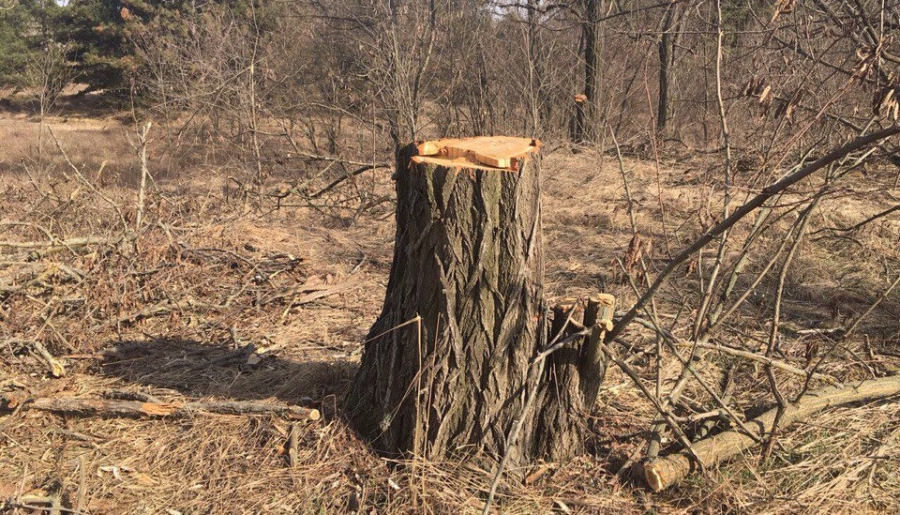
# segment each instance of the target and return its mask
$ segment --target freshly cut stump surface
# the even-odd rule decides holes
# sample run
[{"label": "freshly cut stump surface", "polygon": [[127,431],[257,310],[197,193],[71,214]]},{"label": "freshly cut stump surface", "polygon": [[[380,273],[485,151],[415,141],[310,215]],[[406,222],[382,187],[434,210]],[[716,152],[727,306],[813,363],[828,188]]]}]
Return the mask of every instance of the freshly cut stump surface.
[{"label": "freshly cut stump surface", "polygon": [[417,155],[412,158],[415,163],[426,163],[450,167],[477,169],[501,169],[509,171],[516,171],[531,155],[539,150],[541,144],[539,140],[502,136],[454,139],[445,139],[434,141],[425,141],[417,145]]}]

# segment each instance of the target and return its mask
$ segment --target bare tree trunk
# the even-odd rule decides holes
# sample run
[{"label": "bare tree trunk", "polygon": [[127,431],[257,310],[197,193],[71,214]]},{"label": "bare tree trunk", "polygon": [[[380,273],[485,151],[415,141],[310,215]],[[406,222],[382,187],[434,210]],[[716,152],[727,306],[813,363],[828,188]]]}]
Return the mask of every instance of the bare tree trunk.
[{"label": "bare tree trunk", "polygon": [[541,31],[539,26],[540,18],[538,11],[539,5],[537,0],[528,0],[526,42],[527,40],[527,60],[529,80],[528,111],[530,122],[526,126],[534,136],[539,137],[544,133],[544,126],[548,121],[551,107],[546,92],[544,67],[541,55],[542,49]]},{"label": "bare tree trunk", "polygon": [[665,131],[669,117],[669,95],[671,67],[674,61],[674,49],[676,36],[675,31],[679,22],[678,3],[673,1],[666,9],[661,36],[658,44],[659,66],[659,86],[656,123],[657,131],[660,135]]},{"label": "bare tree trunk", "polygon": [[[358,374],[346,400],[346,410],[355,427],[380,451],[392,456],[417,455],[432,458],[485,454],[496,457],[505,454],[511,427],[520,424],[518,441],[509,449],[511,465],[540,457],[561,460],[581,451],[585,409],[579,380],[567,368],[580,362],[561,350],[547,358],[544,375],[537,375],[536,357],[546,344],[548,319],[543,300],[539,159],[535,155],[513,163],[507,170],[485,167],[460,170],[457,160],[422,162],[414,145],[400,151],[397,166],[397,229],[394,258],[382,313],[370,331]],[[583,337],[571,341],[579,356]],[[526,409],[527,398],[536,392],[533,409]],[[556,371],[566,372],[559,384]]]},{"label": "bare tree trunk", "polygon": [[601,49],[600,44],[600,30],[601,0],[584,0],[585,8],[585,18],[582,24],[583,52],[585,65],[584,86],[584,100],[576,103],[576,120],[572,136],[575,142],[589,141],[596,136],[596,130],[598,110],[599,79]]}]

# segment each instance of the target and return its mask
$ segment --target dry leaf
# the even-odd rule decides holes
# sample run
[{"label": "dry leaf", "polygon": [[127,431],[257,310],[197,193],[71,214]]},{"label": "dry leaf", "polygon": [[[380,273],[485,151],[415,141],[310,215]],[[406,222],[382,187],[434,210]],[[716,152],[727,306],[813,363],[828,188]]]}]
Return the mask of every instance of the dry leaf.
[{"label": "dry leaf", "polygon": [[50,363],[50,371],[51,375],[55,378],[59,378],[64,377],[66,373],[65,369],[62,364],[55,360]]},{"label": "dry leaf", "polygon": [[566,514],[571,514],[572,512],[570,508],[563,502],[560,500],[555,500],[554,502],[558,510]]},{"label": "dry leaf", "polygon": [[115,466],[102,466],[98,468],[97,476],[102,478],[104,472],[108,473],[112,473],[112,474],[116,480],[121,480],[121,472],[119,467]]}]

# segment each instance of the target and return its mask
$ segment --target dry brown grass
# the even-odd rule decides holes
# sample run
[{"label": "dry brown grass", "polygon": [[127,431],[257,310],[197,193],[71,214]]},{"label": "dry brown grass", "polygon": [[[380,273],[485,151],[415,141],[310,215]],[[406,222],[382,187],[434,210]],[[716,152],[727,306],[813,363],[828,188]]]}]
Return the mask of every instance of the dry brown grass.
[{"label": "dry brown grass", "polygon": [[[82,513],[327,513],[339,512],[436,513],[479,512],[491,478],[490,463],[389,462],[374,455],[344,424],[336,405],[359,360],[360,345],[380,306],[392,255],[393,230],[390,203],[359,211],[359,199],[340,191],[321,204],[254,213],[224,192],[235,185],[225,175],[196,172],[160,182],[151,194],[146,227],[128,241],[68,249],[0,249],[0,395],[57,396],[151,395],[165,401],[192,399],[267,400],[315,405],[325,413],[322,421],[302,425],[297,460],[291,468],[285,449],[291,422],[275,417],[198,416],[175,421],[59,416],[30,411],[0,412],[0,505],[14,513],[29,513],[17,504],[29,494],[59,495],[65,508]],[[574,512],[890,512],[900,508],[897,455],[900,450],[900,408],[895,402],[836,409],[786,431],[772,460],[760,466],[757,453],[696,477],[672,491],[656,496],[614,473],[640,447],[655,412],[623,374],[613,369],[608,375],[594,420],[591,454],[526,482],[504,481],[495,507],[503,513]],[[544,196],[548,295],[554,298],[582,296],[604,290],[616,294],[624,306],[636,300],[629,286],[617,280],[614,258],[625,253],[631,234],[616,157],[558,152],[547,157]],[[33,163],[33,125],[23,120],[1,121],[0,221],[33,224],[0,226],[3,241],[48,241],[44,229],[63,239],[91,235],[116,238],[124,232],[112,207],[71,177],[62,176],[57,155],[31,179],[9,163]],[[821,328],[832,317],[864,309],[885,286],[884,263],[896,264],[899,224],[896,216],[852,236],[859,242],[830,238],[812,242],[790,278],[785,317],[796,328]],[[653,267],[702,231],[709,190],[708,163],[666,164],[658,184],[654,164],[627,158],[637,225],[654,242]],[[896,370],[900,297],[895,293],[873,314],[858,337],[834,347],[824,335],[785,336],[782,359],[802,362],[807,341],[814,340],[832,356],[820,369],[843,380]],[[74,162],[91,172],[104,161],[125,173],[137,165],[121,129],[69,121],[52,127]],[[765,338],[769,283],[742,312],[727,344],[758,347]],[[891,204],[890,190],[863,203],[835,200],[814,224],[817,228],[856,221]],[[695,300],[695,279],[686,271],[657,300],[676,334],[686,333],[690,314],[675,315],[686,299]],[[741,409],[771,401],[761,371],[742,362],[737,390]],[[314,287],[350,283],[350,290],[292,308],[289,295],[270,303],[262,300],[300,286]],[[42,360],[9,341],[38,340],[67,365],[66,377],[51,379]],[[129,181],[104,181],[87,174],[131,218],[136,194]],[[701,371],[714,384],[734,359],[710,354]],[[387,172],[366,180],[374,197],[392,194]],[[628,343],[639,349],[655,340],[651,332],[635,327],[627,335]],[[664,387],[670,387],[680,367],[669,358],[663,368]],[[633,363],[652,384],[653,361],[643,357]],[[799,391],[803,381],[783,377],[785,394]],[[701,404],[708,399],[696,387],[688,393]]]}]

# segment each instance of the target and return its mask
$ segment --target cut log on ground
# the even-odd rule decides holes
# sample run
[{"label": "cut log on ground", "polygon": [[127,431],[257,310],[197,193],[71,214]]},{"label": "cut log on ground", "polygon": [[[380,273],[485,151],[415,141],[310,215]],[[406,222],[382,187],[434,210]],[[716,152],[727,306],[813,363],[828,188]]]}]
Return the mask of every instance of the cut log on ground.
[{"label": "cut log on ground", "polygon": [[[831,386],[808,393],[797,402],[789,404],[779,425],[781,427],[803,420],[812,415],[827,408],[851,403],[877,400],[900,394],[900,376],[892,376],[884,378],[851,383],[841,387]],[[737,431],[727,431],[692,444],[693,453],[700,459],[703,468],[708,468],[728,459],[752,447],[757,442],[754,438]],[[686,451],[663,457],[643,464],[644,478],[653,491],[661,491],[677,483],[697,468]],[[753,420],[749,421],[747,425],[755,429],[757,439],[761,439],[772,430],[777,410],[773,409]]]},{"label": "cut log on ground", "polygon": [[10,410],[18,408],[24,410],[37,410],[63,414],[90,416],[155,417],[184,417],[205,413],[235,415],[251,415],[272,414],[284,416],[291,419],[315,421],[322,417],[317,409],[261,402],[237,401],[176,402],[170,403],[72,397],[58,397],[26,398],[22,399],[9,396],[0,396],[1,407]]},{"label": "cut log on ground", "polygon": [[[382,453],[394,457],[416,455],[435,459],[476,455],[503,456],[513,427],[520,436],[510,450],[509,468],[541,458],[560,462],[583,450],[583,427],[603,374],[604,361],[584,343],[603,306],[598,299],[580,307],[572,321],[584,319],[589,328],[543,360],[534,359],[551,344],[550,320],[544,302],[538,143],[528,138],[491,138],[444,140],[407,146],[397,154],[397,224],[394,257],[382,312],[367,337],[360,368],[344,404],[353,426]],[[565,314],[560,310],[552,324],[560,333],[574,332],[573,324],[563,330]],[[543,375],[537,376],[537,363],[543,363]],[[536,392],[530,407],[526,401]]]}]

